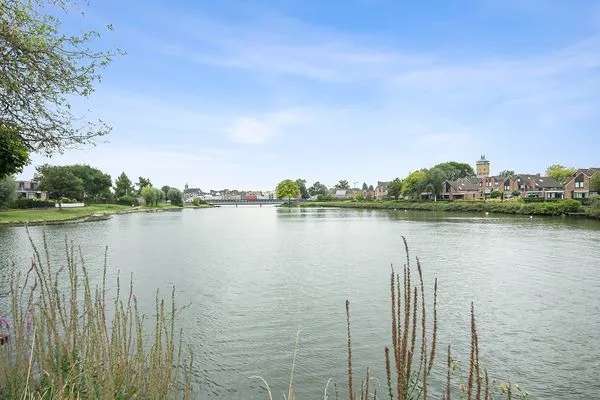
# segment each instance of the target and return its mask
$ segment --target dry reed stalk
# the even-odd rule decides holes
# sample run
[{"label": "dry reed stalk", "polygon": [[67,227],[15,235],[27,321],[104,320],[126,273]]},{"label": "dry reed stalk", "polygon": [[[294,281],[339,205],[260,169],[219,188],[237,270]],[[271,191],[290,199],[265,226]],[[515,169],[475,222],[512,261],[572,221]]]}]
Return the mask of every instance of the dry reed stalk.
[{"label": "dry reed stalk", "polygon": [[352,361],[351,335],[350,332],[350,312],[349,308],[350,304],[349,300],[346,300],[346,308],[347,330],[347,344],[348,354],[347,363],[348,385],[348,394],[349,400],[354,400],[353,384]]}]

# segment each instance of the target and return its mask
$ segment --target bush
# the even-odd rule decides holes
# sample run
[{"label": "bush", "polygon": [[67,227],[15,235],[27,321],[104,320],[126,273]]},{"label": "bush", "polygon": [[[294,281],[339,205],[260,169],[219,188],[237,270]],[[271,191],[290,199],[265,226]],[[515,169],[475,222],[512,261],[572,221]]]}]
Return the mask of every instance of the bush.
[{"label": "bush", "polygon": [[192,201],[192,205],[197,207],[200,206],[208,204],[205,200],[198,198],[194,198]]},{"label": "bush", "polygon": [[21,209],[28,209],[49,208],[55,208],[55,202],[53,201],[46,200],[30,199],[22,198],[14,200],[10,205],[10,208]]},{"label": "bush", "polygon": [[317,200],[320,201],[331,201],[336,199],[331,195],[327,194],[320,194],[318,195],[317,196]]},{"label": "bush", "polygon": [[494,198],[500,198],[501,196],[501,192],[497,190],[493,190],[490,194],[490,198],[496,199]]},{"label": "bush", "polygon": [[134,206],[138,206],[139,202],[137,198],[133,196],[129,195],[126,195],[121,197],[116,200],[116,203],[120,205]]}]

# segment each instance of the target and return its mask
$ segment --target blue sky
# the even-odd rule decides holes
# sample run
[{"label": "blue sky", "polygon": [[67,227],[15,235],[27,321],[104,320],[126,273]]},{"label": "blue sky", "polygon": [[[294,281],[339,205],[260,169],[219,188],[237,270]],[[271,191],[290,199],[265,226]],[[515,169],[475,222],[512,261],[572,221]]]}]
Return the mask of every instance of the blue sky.
[{"label": "blue sky", "polygon": [[[76,31],[113,24],[114,30],[103,35],[101,46],[124,49],[128,54],[118,58],[107,68],[95,94],[84,102],[77,101],[76,108],[81,115],[99,116],[111,123],[114,131],[92,148],[71,150],[49,161],[57,164],[85,162],[105,170],[115,177],[123,170],[132,178],[149,175],[154,184],[208,188],[272,188],[280,179],[302,177],[331,185],[339,179],[370,183],[406,175],[409,171],[451,159],[473,163],[484,152],[492,162],[492,172],[510,168],[520,172],[541,172],[554,161],[577,167],[600,166],[600,1],[501,0],[463,1],[217,1],[125,2],[92,0],[82,16],[77,8],[65,20],[65,29]],[[34,164],[48,161],[35,155]],[[30,176],[34,169],[28,166],[23,175]]]}]

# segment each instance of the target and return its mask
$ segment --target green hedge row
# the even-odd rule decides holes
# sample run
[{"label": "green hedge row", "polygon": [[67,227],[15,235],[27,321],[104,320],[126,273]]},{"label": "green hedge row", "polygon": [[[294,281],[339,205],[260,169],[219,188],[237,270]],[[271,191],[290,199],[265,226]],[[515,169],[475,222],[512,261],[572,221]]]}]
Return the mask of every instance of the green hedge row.
[{"label": "green hedge row", "polygon": [[363,201],[365,202],[351,201],[321,202],[306,202],[301,204],[301,206],[325,206],[354,208],[377,209],[400,209],[455,212],[488,212],[531,215],[560,215],[581,212],[581,205],[578,201],[572,200],[557,201],[538,203],[526,203],[518,201],[492,202],[475,201],[433,202],[382,201]]},{"label": "green hedge row", "polygon": [[27,199],[23,198],[21,199],[16,199],[10,204],[9,208],[20,209],[27,209],[48,208],[55,208],[55,202],[53,201],[42,200],[32,199]]}]

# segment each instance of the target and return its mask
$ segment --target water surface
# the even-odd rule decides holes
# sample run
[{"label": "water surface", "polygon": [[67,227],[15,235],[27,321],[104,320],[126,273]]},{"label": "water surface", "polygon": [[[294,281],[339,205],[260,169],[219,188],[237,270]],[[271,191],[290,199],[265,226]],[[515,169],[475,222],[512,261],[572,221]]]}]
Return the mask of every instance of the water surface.
[{"label": "water surface", "polygon": [[[383,380],[383,347],[389,343],[388,282],[391,262],[400,267],[404,261],[401,235],[408,237],[412,255],[418,255],[424,265],[426,285],[439,278],[439,349],[451,342],[458,358],[468,359],[469,302],[475,303],[480,334],[482,360],[492,376],[501,379],[509,378],[527,389],[537,399],[591,399],[600,395],[600,222],[559,218],[498,217],[466,214],[338,209],[281,209],[270,207],[224,207],[178,212],[120,215],[102,222],[29,228],[35,241],[45,232],[54,258],[61,259],[65,236],[81,245],[90,269],[99,272],[105,244],[109,246],[110,276],[133,277],[142,302],[151,305],[155,287],[166,293],[175,284],[179,303],[191,305],[184,311],[182,325],[195,354],[194,379],[199,386],[200,398],[248,399],[264,397],[256,382],[247,378],[259,374],[269,381],[277,398],[286,390],[296,333],[300,329],[300,343],[295,375],[298,398],[318,399],[329,377],[345,386],[345,299],[351,299],[355,369],[362,372],[370,365]],[[25,268],[31,253],[24,227],[0,228],[0,252],[4,261],[12,260]],[[440,349],[438,380],[444,372],[444,355]]]}]

